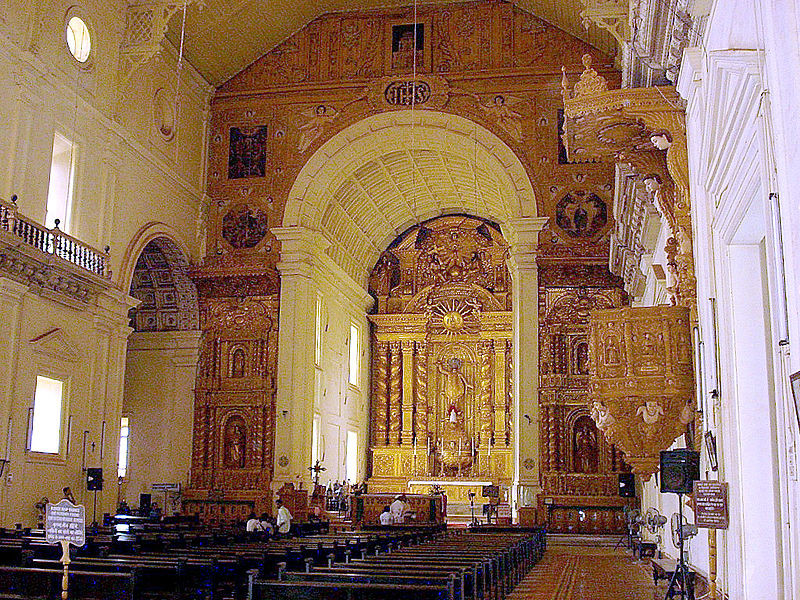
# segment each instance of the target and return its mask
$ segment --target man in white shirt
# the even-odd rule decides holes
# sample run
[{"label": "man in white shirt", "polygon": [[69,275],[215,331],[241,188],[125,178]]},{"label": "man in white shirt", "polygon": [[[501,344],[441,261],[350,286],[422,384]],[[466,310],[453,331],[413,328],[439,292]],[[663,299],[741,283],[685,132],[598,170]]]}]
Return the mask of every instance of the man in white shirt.
[{"label": "man in white shirt", "polygon": [[383,512],[379,516],[379,521],[381,525],[391,525],[393,522],[393,517],[390,511],[390,507],[388,505],[384,507]]},{"label": "man in white shirt", "polygon": [[406,516],[409,511],[409,507],[407,503],[405,494],[398,495],[390,507],[390,511],[394,524],[404,524]]},{"label": "man in white shirt", "polygon": [[259,519],[257,518],[255,513],[251,513],[246,524],[246,532],[251,533],[256,532],[261,530],[261,524]]},{"label": "man in white shirt", "polygon": [[279,534],[288,534],[291,526],[291,521],[293,517],[288,509],[283,504],[279,498],[276,502],[277,510],[277,516],[276,520],[277,530]]}]

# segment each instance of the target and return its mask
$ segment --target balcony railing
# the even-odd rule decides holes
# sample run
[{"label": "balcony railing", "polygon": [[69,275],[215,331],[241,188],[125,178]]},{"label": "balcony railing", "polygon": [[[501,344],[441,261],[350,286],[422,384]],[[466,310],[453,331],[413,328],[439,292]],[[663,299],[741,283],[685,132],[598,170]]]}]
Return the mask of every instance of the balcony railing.
[{"label": "balcony railing", "polygon": [[0,199],[0,231],[6,232],[21,239],[25,244],[47,254],[55,256],[97,276],[106,279],[111,279],[111,273],[109,261],[109,247],[101,251],[61,231],[58,227],[60,221],[56,220],[56,228],[49,229],[20,214],[16,202],[16,196],[12,196],[11,203]]}]

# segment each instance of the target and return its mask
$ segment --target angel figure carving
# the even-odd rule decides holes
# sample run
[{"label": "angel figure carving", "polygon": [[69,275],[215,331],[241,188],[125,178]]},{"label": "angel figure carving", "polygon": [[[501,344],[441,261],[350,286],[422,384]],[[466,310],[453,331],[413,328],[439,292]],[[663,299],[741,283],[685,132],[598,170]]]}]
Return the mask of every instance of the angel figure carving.
[{"label": "angel figure carving", "polygon": [[599,401],[594,401],[591,410],[591,416],[600,430],[606,430],[612,426],[616,421],[615,417],[611,414],[609,410],[605,405],[605,404]]},{"label": "angel figure carving", "polygon": [[300,114],[310,119],[299,127],[300,133],[300,139],[298,145],[298,151],[302,153],[306,151],[323,133],[326,127],[338,116],[339,112],[335,108],[324,105],[318,105]]},{"label": "angel figure carving", "polygon": [[637,416],[640,415],[646,424],[651,425],[657,423],[664,414],[664,410],[658,402],[654,400],[647,400],[644,405],[639,407],[637,410]]},{"label": "angel figure carving", "polygon": [[522,115],[510,108],[511,105],[518,103],[520,99],[509,97],[497,94],[494,98],[492,102],[488,104],[482,104],[481,107],[488,117],[516,140],[522,141],[522,128],[521,123]]}]

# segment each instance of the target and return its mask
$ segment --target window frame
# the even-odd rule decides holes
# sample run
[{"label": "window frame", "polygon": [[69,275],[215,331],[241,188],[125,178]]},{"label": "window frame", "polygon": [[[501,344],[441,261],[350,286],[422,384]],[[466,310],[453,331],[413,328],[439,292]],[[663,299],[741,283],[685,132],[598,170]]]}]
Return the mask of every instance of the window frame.
[{"label": "window frame", "polygon": [[[348,338],[348,384],[356,389],[361,390],[362,346],[362,334],[360,324],[353,320],[350,320],[350,326]],[[357,368],[353,368],[354,353]]]},{"label": "window frame", "polygon": [[[128,479],[130,468],[130,450],[131,446],[130,441],[130,434],[131,430],[130,425],[130,414],[122,414],[120,417],[120,425],[117,448],[117,475],[118,479],[123,480]],[[121,463],[120,461],[121,455],[123,419],[127,421],[127,426],[128,432],[125,437],[126,441],[126,449],[124,474],[120,474],[121,468]]]},{"label": "window frame", "polygon": [[63,208],[63,219],[60,219],[59,230],[69,235],[72,232],[74,204],[75,206],[76,183],[78,164],[79,144],[74,138],[66,134],[64,128],[57,127],[53,132],[52,136],[53,140],[50,158],[50,168],[48,174],[48,190],[46,199],[44,223],[47,227],[51,228],[55,225],[49,223],[50,203],[50,188],[53,178],[55,150],[55,145],[58,137],[63,138],[66,142],[70,144],[69,157],[67,191],[66,203]]},{"label": "window frame", "polygon": [[[28,409],[28,427],[26,441],[25,452],[28,460],[32,462],[40,462],[65,464],[69,446],[69,438],[71,434],[70,419],[70,400],[72,383],[70,375],[61,370],[39,364],[36,367],[32,385],[31,403]],[[61,411],[59,429],[58,451],[53,453],[36,450],[32,449],[35,408],[35,398],[38,381],[38,376],[62,382]]]},{"label": "window frame", "polygon": [[[97,35],[91,19],[82,7],[77,5],[70,7],[64,14],[62,30],[62,43],[70,62],[82,70],[89,70],[93,69],[97,45]],[[86,60],[82,62],[74,55],[69,47],[67,36],[70,20],[75,17],[79,18],[84,24],[88,32],[90,45],[89,52]]]}]

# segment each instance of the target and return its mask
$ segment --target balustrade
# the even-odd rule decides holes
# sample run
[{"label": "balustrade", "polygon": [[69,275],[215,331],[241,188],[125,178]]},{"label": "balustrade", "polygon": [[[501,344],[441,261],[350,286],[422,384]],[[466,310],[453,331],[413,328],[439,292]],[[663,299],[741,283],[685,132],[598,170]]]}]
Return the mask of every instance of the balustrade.
[{"label": "balustrade", "polygon": [[105,279],[111,279],[111,271],[109,265],[109,246],[101,251],[61,231],[58,226],[60,221],[56,219],[56,227],[49,229],[20,214],[16,202],[16,196],[12,196],[11,203],[0,199],[0,230],[19,238],[27,245],[36,249],[43,253],[52,255]]}]

